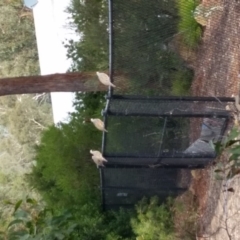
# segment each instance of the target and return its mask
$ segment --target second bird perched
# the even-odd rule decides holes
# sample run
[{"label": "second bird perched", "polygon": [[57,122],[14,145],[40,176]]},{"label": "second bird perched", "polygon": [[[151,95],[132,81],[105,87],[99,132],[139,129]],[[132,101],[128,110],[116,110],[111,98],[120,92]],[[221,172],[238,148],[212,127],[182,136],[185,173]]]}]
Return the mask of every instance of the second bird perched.
[{"label": "second bird perched", "polygon": [[101,131],[108,132],[105,128],[103,121],[99,119],[94,119],[92,118],[90,119],[91,121],[97,129]]},{"label": "second bird perched", "polygon": [[101,152],[96,150],[90,150],[90,152],[92,155],[92,160],[94,161],[97,166],[100,166],[104,167],[103,161],[104,162],[109,162],[103,157]]},{"label": "second bird perched", "polygon": [[99,72],[96,72],[97,75],[100,82],[104,85],[108,86],[117,87],[112,83],[111,82],[109,76],[107,74]]}]

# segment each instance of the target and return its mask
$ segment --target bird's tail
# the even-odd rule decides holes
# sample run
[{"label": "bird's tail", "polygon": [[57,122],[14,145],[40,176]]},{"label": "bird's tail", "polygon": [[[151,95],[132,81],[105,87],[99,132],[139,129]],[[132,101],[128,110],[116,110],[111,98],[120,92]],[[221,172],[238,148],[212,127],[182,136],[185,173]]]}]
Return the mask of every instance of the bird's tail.
[{"label": "bird's tail", "polygon": [[107,162],[109,161],[105,159],[105,158],[101,159],[105,162]]},{"label": "bird's tail", "polygon": [[110,85],[114,88],[116,88],[116,84],[115,86],[112,82]]},{"label": "bird's tail", "polygon": [[109,132],[105,129],[103,131],[105,132]]}]

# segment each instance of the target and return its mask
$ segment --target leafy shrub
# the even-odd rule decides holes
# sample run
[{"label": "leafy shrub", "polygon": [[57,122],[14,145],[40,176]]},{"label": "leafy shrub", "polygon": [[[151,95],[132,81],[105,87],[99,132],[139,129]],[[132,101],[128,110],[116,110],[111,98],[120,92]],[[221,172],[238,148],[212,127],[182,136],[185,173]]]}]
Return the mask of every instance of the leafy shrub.
[{"label": "leafy shrub", "polygon": [[182,229],[185,234],[181,235],[181,239],[194,239],[191,234],[191,227],[195,226],[196,216],[193,211],[191,217],[187,212],[191,209],[188,206],[177,204],[170,197],[165,204],[160,204],[157,197],[152,197],[151,199],[143,198],[136,206],[135,210],[123,209],[112,211],[102,212],[96,203],[86,203],[75,207],[69,206],[69,208],[62,211],[56,211],[33,199],[27,198],[24,200],[20,200],[15,204],[9,203],[13,209],[12,220],[3,231],[0,232],[0,238],[13,240],[18,239],[23,239],[27,240],[34,239],[76,240],[80,239],[87,240],[96,240],[94,239],[106,240],[172,240],[176,239],[174,220],[175,214],[189,216],[189,217],[180,223]]},{"label": "leafy shrub", "polygon": [[36,149],[36,165],[33,169],[33,173],[28,176],[29,183],[34,187],[38,189],[43,196],[44,200],[52,207],[67,207],[70,205],[77,205],[88,202],[97,201],[99,195],[97,186],[99,185],[99,175],[96,167],[91,160],[89,149],[98,149],[101,142],[101,132],[95,129],[91,122],[87,119],[91,117],[99,117],[103,103],[103,96],[99,92],[98,94],[90,93],[88,94],[79,94],[75,102],[76,112],[71,114],[71,118],[69,123],[60,124],[58,127],[52,126],[43,133],[40,145]]},{"label": "leafy shrub", "polygon": [[81,36],[81,40],[76,41],[72,40],[66,42],[65,46],[67,49],[67,57],[73,60],[71,70],[76,71],[106,70],[108,67],[108,34],[107,30],[108,18],[108,6],[106,1],[102,0],[90,0],[86,1],[72,0],[67,10],[72,20],[71,24],[74,28],[77,33]]},{"label": "leafy shrub", "polygon": [[133,234],[129,223],[132,212],[122,210],[115,212],[106,212],[102,213],[96,205],[87,203],[76,208],[69,208],[63,211],[54,212],[54,209],[48,208],[41,203],[36,201],[35,199],[26,198],[25,200],[20,200],[15,204],[8,202],[13,208],[12,220],[4,230],[0,232],[1,239],[8,239],[13,240],[21,239],[30,240],[35,239],[76,240],[80,239],[85,240],[106,239],[107,240],[133,240]]},{"label": "leafy shrub", "polygon": [[223,155],[221,154],[225,153],[229,154],[229,158],[225,157],[220,160],[222,161],[218,161],[215,167],[215,175],[216,179],[221,180],[228,180],[232,178],[240,173],[240,158],[239,160],[240,152],[240,144],[239,146],[240,138],[239,140],[240,133],[239,128],[235,126],[223,140],[224,141],[215,143],[211,142],[212,147],[213,147],[218,155]]},{"label": "leafy shrub", "polygon": [[107,240],[112,240],[123,239],[125,240],[134,238],[135,240],[135,236],[131,227],[130,220],[131,218],[135,216],[135,213],[133,209],[124,209],[120,208],[119,210],[115,211],[110,211],[106,212],[106,220],[105,220],[107,227],[108,225],[108,230],[109,234],[107,234]]},{"label": "leafy shrub", "polygon": [[171,90],[171,94],[176,96],[189,95],[190,91],[191,83],[193,78],[193,74],[190,70],[186,70],[184,71],[177,71],[173,76],[173,80]]},{"label": "leafy shrub", "polygon": [[202,32],[201,26],[198,24],[194,18],[193,13],[195,9],[199,4],[199,0],[178,0],[177,2],[179,17],[180,15],[180,20],[178,25],[178,29],[179,33],[183,34],[183,38],[185,43],[191,48],[195,48],[199,42]]},{"label": "leafy shrub", "polygon": [[[33,199],[28,198],[24,201],[20,200],[12,207],[14,208],[13,215],[13,219],[8,225],[7,229],[0,233],[2,237],[13,240],[16,239],[54,239],[58,240],[69,239],[96,239],[104,233],[101,227],[97,226],[102,224],[103,218],[97,210],[93,206],[89,205],[85,205],[76,211],[76,209],[65,210],[61,212],[57,213],[52,209],[46,208],[40,203]],[[79,216],[79,214],[84,214],[84,218]]]},{"label": "leafy shrub", "polygon": [[137,239],[140,240],[170,240],[174,239],[174,231],[173,214],[171,210],[172,200],[168,198],[168,203],[160,205],[157,197],[153,197],[148,201],[145,197],[138,203],[136,207],[137,217],[132,219],[131,223],[134,233],[138,236]]}]

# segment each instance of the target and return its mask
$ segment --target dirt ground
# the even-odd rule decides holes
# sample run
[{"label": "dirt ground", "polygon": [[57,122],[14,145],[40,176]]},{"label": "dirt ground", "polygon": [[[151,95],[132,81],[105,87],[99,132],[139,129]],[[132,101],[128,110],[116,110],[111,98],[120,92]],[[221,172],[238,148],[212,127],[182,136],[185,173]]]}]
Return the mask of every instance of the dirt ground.
[{"label": "dirt ground", "polygon": [[[195,65],[195,78],[192,87],[192,94],[196,96],[213,96],[230,97],[239,93],[240,71],[240,0],[204,0],[203,4],[211,6],[220,6],[221,10],[211,15],[205,28],[201,44],[198,50],[198,56]],[[193,178],[191,190],[198,199],[199,207],[198,211],[199,217],[199,230],[196,239],[207,240],[240,240],[240,176],[237,176],[228,181],[224,181],[216,180],[214,173],[214,166],[210,166],[203,170],[195,170],[192,172]],[[229,188],[233,188],[234,192],[225,190]],[[228,156],[222,156],[223,159]]]},{"label": "dirt ground", "polygon": [[221,6],[223,9],[212,14],[208,21],[207,26],[205,27],[201,45],[198,54],[197,60],[195,64],[195,79],[192,88],[192,94],[199,96],[230,96],[238,93],[238,84],[240,77],[239,73],[240,67],[240,40],[239,36],[240,32],[240,0],[205,0],[205,2],[214,6]]}]

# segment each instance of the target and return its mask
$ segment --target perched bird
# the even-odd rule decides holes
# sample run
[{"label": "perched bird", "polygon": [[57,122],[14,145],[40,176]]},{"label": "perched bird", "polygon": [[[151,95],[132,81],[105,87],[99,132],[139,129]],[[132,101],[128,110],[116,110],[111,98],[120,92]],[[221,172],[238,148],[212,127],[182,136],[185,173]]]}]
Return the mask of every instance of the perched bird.
[{"label": "perched bird", "polygon": [[97,166],[101,166],[105,167],[104,166],[103,162],[109,162],[103,157],[101,152],[96,150],[90,150],[90,152],[92,155],[92,159],[95,163]]},{"label": "perched bird", "polygon": [[96,150],[90,150],[90,153],[93,155],[98,157],[104,161],[107,162],[107,160],[103,157],[101,152]]},{"label": "perched bird", "polygon": [[104,85],[108,86],[117,87],[112,83],[111,82],[109,76],[107,74],[99,72],[96,72],[97,75],[100,82]]},{"label": "perched bird", "polygon": [[105,167],[103,163],[103,161],[99,160],[99,158],[93,155],[92,158],[92,159],[97,166],[99,167],[100,166]]},{"label": "perched bird", "polygon": [[92,118],[90,119],[92,123],[93,123],[95,127],[101,131],[108,132],[105,128],[104,125],[103,121],[102,121],[99,119],[94,119]]}]

